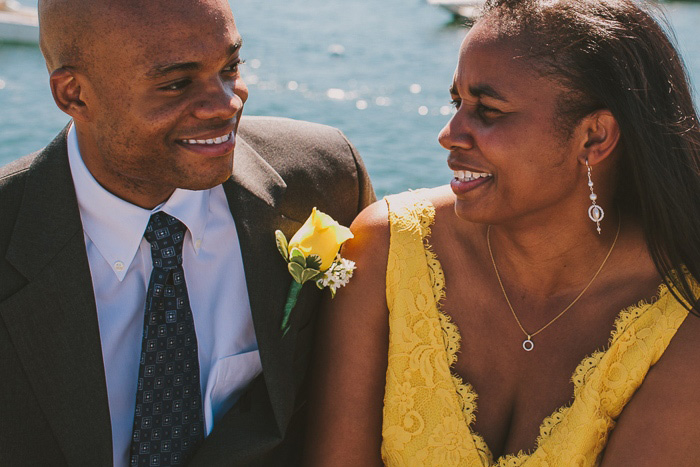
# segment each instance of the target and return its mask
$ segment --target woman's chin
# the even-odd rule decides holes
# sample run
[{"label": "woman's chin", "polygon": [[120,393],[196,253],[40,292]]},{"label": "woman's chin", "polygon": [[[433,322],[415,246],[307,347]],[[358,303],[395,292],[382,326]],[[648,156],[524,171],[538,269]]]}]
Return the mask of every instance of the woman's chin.
[{"label": "woman's chin", "polygon": [[455,200],[454,209],[456,216],[462,220],[473,223],[489,225],[494,222],[493,210],[485,209],[482,203],[467,201],[457,198]]}]

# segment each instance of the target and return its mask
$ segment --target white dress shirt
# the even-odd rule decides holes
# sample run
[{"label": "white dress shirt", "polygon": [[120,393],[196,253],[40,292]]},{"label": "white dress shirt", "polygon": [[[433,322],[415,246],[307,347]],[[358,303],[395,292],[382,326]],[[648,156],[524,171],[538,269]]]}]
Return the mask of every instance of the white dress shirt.
[{"label": "white dress shirt", "polygon": [[103,188],[90,173],[81,157],[75,127],[71,126],[68,135],[68,156],[77,196],[96,302],[111,420],[114,466],[128,466],[144,321],[145,299],[152,267],[151,249],[143,234],[153,212],[164,211],[182,221],[188,228],[183,245],[183,265],[197,336],[205,428],[207,436],[213,426],[235,402],[246,387],[262,370],[253,324],[237,232],[222,185],[203,191],[176,190],[165,203],[152,210],[144,209],[120,199]]}]

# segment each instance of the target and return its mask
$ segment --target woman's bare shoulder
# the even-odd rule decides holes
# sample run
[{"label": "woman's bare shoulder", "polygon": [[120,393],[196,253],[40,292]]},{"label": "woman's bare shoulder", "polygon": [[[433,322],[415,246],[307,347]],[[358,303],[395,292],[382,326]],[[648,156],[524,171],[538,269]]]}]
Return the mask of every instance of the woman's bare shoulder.
[{"label": "woman's bare shoulder", "polygon": [[694,465],[700,457],[700,443],[696,443],[700,436],[700,398],[698,394],[700,387],[700,318],[688,315],[657,364],[651,367],[643,383],[623,411],[613,432],[605,453],[603,465]]},{"label": "woman's bare shoulder", "polygon": [[354,237],[346,242],[343,246],[342,253],[343,256],[354,261],[376,263],[376,259],[383,257],[385,258],[388,254],[390,231],[388,220],[388,208],[385,200],[381,199],[363,209],[353,222],[350,227]]}]

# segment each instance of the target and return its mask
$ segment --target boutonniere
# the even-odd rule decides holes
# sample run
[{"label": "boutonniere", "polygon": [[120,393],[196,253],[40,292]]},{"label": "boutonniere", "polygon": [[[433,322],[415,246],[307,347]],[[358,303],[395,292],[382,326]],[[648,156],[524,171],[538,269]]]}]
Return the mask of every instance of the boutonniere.
[{"label": "boutonniere", "polygon": [[289,319],[303,285],[309,281],[314,281],[318,289],[329,288],[333,298],[338,288],[345,286],[351,277],[355,268],[355,263],[342,257],[338,254],[341,244],[354,236],[349,229],[339,224],[331,217],[313,208],[312,213],[303,225],[293,236],[289,242],[280,230],[275,231],[277,249],[288,264],[288,269],[293,279],[288,294],[284,309],[281,327],[284,336],[289,329]]}]

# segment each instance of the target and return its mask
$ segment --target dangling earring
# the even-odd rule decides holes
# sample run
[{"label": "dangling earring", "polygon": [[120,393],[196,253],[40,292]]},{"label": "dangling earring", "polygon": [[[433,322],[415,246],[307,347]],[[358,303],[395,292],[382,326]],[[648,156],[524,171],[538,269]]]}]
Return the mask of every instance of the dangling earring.
[{"label": "dangling earring", "polygon": [[594,192],[593,186],[593,182],[591,178],[591,168],[586,158],[585,163],[587,168],[588,182],[588,186],[590,190],[591,194],[588,196],[592,203],[588,210],[588,214],[591,221],[595,222],[597,226],[597,231],[600,236],[601,232],[600,222],[604,217],[605,213],[601,206],[596,204],[597,196]]}]

